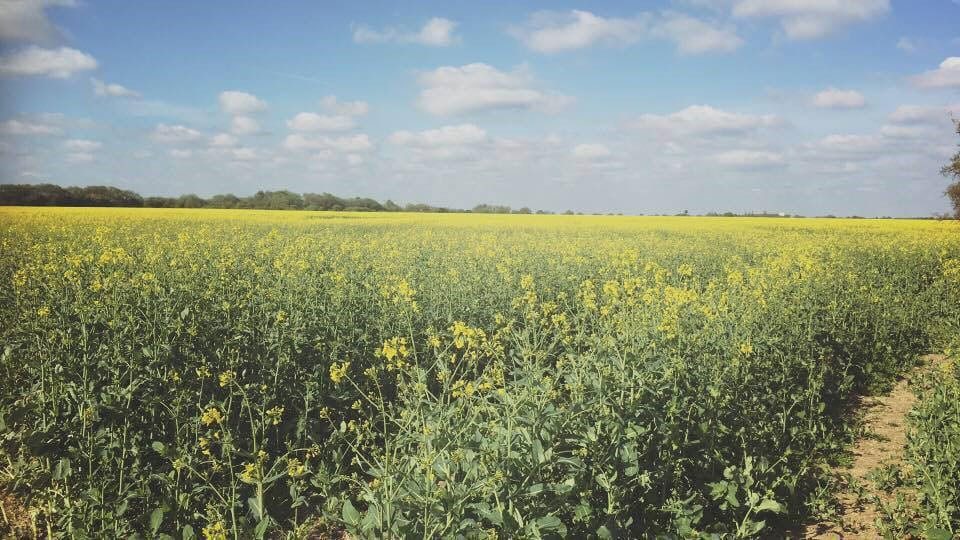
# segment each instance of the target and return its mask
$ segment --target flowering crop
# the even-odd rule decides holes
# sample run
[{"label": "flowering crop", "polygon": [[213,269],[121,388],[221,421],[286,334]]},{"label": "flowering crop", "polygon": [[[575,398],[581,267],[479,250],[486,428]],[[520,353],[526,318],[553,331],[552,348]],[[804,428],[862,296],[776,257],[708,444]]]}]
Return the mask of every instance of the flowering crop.
[{"label": "flowering crop", "polygon": [[955,223],[910,221],[374,214],[189,210],[0,208],[0,487],[24,501],[39,529],[66,536],[258,537],[344,530],[358,537],[633,537],[658,534],[692,537],[762,535],[802,518],[823,460],[841,447],[847,435],[846,407],[854,394],[883,388],[914,362],[946,320],[958,320],[960,237]]}]

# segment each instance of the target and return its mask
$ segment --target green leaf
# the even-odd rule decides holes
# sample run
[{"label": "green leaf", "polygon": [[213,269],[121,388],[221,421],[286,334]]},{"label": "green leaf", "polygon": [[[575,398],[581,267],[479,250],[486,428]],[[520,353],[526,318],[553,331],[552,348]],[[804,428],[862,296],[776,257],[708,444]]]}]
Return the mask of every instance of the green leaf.
[{"label": "green leaf", "polygon": [[195,537],[195,533],[191,525],[187,524],[182,528],[181,533],[181,540],[191,540]]},{"label": "green leaf", "polygon": [[344,503],[341,514],[344,521],[349,524],[356,526],[359,522],[361,517],[359,512],[355,509],[350,500],[346,500]]},{"label": "green leaf", "polygon": [[152,511],[150,515],[149,522],[150,529],[153,534],[157,533],[163,521],[164,513],[163,508],[157,508]]},{"label": "green leaf", "polygon": [[759,512],[764,511],[771,511],[775,513],[783,513],[784,509],[782,505],[776,501],[772,499],[765,499],[754,509]]},{"label": "green leaf", "polygon": [[165,454],[166,449],[165,445],[161,442],[157,441],[153,441],[151,444],[151,448],[160,454]]},{"label": "green leaf", "polygon": [[180,313],[179,315],[181,319],[186,319],[190,312],[190,308],[189,307],[185,307]]},{"label": "green leaf", "polygon": [[544,452],[542,444],[539,439],[535,439],[532,444],[532,450],[533,456],[537,464],[542,464],[545,460]]},{"label": "green leaf", "polygon": [[254,537],[258,539],[263,539],[271,522],[269,518],[260,521],[254,531]]},{"label": "green leaf", "polygon": [[556,516],[547,516],[536,519],[535,522],[536,526],[539,531],[556,531],[562,534],[566,531],[566,528],[562,521]]},{"label": "green leaf", "polygon": [[262,520],[262,506],[260,501],[255,497],[251,497],[247,499],[247,503],[253,515],[258,521]]},{"label": "green leaf", "polygon": [[928,540],[950,540],[954,537],[951,532],[945,529],[939,528],[929,528],[924,531],[925,535]]},{"label": "green leaf", "polygon": [[735,486],[731,485],[728,489],[726,495],[726,500],[729,505],[734,508],[738,508],[740,505],[740,503],[736,496],[737,490]]},{"label": "green leaf", "polygon": [[54,480],[58,480],[65,479],[70,476],[71,472],[71,463],[69,458],[61,458],[57,463],[55,467],[52,475]]}]

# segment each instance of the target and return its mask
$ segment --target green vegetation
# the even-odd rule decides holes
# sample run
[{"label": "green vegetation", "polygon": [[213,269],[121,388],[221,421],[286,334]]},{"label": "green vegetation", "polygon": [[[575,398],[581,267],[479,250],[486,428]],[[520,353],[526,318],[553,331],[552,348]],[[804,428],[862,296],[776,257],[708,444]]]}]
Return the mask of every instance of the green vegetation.
[{"label": "green vegetation", "polygon": [[686,538],[774,536],[817,506],[821,465],[849,440],[847,407],[855,394],[884,388],[928,348],[932,327],[957,314],[960,240],[954,223],[760,219],[370,214],[309,214],[191,210],[6,208],[0,214],[0,487],[31,509],[37,529],[62,537],[260,537],[348,531],[352,537],[488,538],[681,536]]}]

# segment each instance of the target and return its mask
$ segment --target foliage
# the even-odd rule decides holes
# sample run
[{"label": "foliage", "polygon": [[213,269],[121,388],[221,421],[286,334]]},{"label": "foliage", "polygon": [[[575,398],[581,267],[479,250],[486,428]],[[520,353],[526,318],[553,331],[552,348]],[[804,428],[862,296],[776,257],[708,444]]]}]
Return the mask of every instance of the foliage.
[{"label": "foliage", "polygon": [[928,538],[952,538],[960,533],[960,370],[954,361],[948,360],[939,366],[939,372],[927,374],[918,386],[918,403],[911,412],[907,456],[913,467],[915,486],[919,494],[921,521],[914,526]]},{"label": "foliage", "polygon": [[930,321],[956,315],[957,294],[949,279],[960,257],[956,223],[813,220],[457,215],[268,213],[264,212],[8,208],[0,211],[0,481],[36,513],[37,527],[53,536],[265,536],[323,526],[359,537],[634,537],[659,534],[688,537],[766,535],[803,515],[823,458],[841,447],[846,427],[845,408],[854,393],[886,387],[927,346]]},{"label": "foliage", "polygon": [[[239,197],[233,194],[218,194],[206,199],[194,194],[187,194],[176,197],[151,196],[144,198],[133,192],[112,187],[96,186],[63,188],[52,184],[0,184],[0,205],[19,206],[78,206],[111,207],[187,208],[249,209],[373,212],[396,212],[400,211],[437,213],[466,212],[470,211],[433,206],[425,204],[411,203],[402,208],[391,200],[381,203],[373,199],[361,197],[343,198],[327,193],[310,193],[298,194],[287,190],[273,191],[257,191],[253,196]],[[471,211],[476,213],[511,213],[510,206],[479,205]],[[525,207],[512,213],[529,214],[534,212]]]},{"label": "foliage", "polygon": [[[960,152],[959,150],[941,170],[941,173],[948,178],[952,178],[954,182],[948,186],[945,193],[951,201],[956,217],[960,220]],[[955,120],[957,134],[960,135],[960,120]]]},{"label": "foliage", "polygon": [[62,188],[56,185],[50,184],[27,185],[23,184],[0,184],[0,204],[7,205],[30,206],[84,206],[107,207],[137,207],[145,205],[143,199],[134,192],[106,186],[95,186]]}]

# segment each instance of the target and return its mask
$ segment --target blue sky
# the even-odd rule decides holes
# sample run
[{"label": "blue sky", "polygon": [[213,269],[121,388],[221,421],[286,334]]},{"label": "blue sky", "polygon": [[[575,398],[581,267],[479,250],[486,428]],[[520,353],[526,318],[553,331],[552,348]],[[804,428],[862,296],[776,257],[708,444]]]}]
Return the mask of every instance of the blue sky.
[{"label": "blue sky", "polygon": [[251,193],[259,189],[285,189],[466,207],[483,202],[548,209],[638,213],[727,211],[770,211],[807,214],[924,215],[949,210],[939,169],[957,147],[949,115],[960,116],[960,7],[956,0],[666,0],[659,2],[501,2],[278,2],[216,1],[202,2],[39,0],[0,1],[0,183],[112,184],[148,195]]}]

